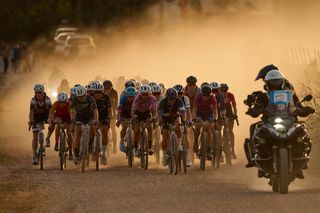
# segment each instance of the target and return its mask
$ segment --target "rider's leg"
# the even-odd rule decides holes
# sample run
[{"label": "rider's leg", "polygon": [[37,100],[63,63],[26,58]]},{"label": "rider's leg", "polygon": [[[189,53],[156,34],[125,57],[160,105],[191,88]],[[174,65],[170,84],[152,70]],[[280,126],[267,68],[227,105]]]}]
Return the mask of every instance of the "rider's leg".
[{"label": "rider's leg", "polygon": [[38,145],[38,131],[33,131],[32,147],[33,156],[35,157],[37,153]]},{"label": "rider's leg", "polygon": [[166,166],[167,164],[166,156],[167,154],[167,144],[169,136],[169,132],[168,129],[163,129],[162,132],[162,141],[161,146],[163,154],[162,157],[162,162],[163,166]]},{"label": "rider's leg", "polygon": [[66,128],[67,135],[67,139],[69,154],[69,156],[72,156],[73,145],[73,141],[72,128],[72,124],[68,124]]},{"label": "rider's leg", "polygon": [[233,130],[234,126],[234,120],[229,120],[228,125],[229,130],[231,139],[231,147],[233,155],[235,155],[235,138]]},{"label": "rider's leg", "polygon": [[114,118],[112,118],[110,124],[111,131],[112,137],[111,139],[113,144],[113,153],[116,153],[117,151],[117,136],[116,127],[115,123],[116,123]]},{"label": "rider's leg", "polygon": [[152,122],[148,119],[146,124],[148,133],[148,146],[150,151],[149,154],[153,154],[154,150],[152,150],[152,144],[153,140],[152,142],[153,136],[153,131]]},{"label": "rider's leg", "polygon": [[105,156],[106,156],[107,151],[108,139],[109,126],[108,125],[104,125],[101,127],[102,139],[102,155]]},{"label": "rider's leg", "polygon": [[198,142],[200,134],[201,123],[200,122],[196,122],[195,125],[195,134],[194,132],[195,136],[194,135],[195,140],[194,142],[193,149],[194,153],[197,153],[198,151],[198,146],[199,148]]},{"label": "rider's leg", "polygon": [[[54,146],[55,151],[58,151],[58,144],[60,136],[60,128],[58,124],[57,127],[55,129],[55,148]],[[60,123],[61,121],[61,119],[59,118],[55,118],[54,121],[54,123]]]},{"label": "rider's leg", "polygon": [[75,150],[74,148],[75,152],[75,155],[78,156],[79,156],[80,146],[80,141],[82,132],[81,125],[79,124],[77,124],[74,126],[75,130],[75,144],[74,142]]},{"label": "rider's leg", "polygon": [[121,124],[122,128],[120,132],[120,138],[121,136],[120,143],[120,151],[125,152],[126,148],[125,149],[124,139],[126,135],[127,127],[126,121],[125,123],[124,120]]},{"label": "rider's leg", "polygon": [[50,138],[53,133],[55,129],[55,124],[49,124],[48,129],[48,131],[46,139],[46,146],[49,147],[50,147]]},{"label": "rider's leg", "polygon": [[134,145],[135,149],[138,149],[139,136],[140,132],[140,122],[136,121],[138,122],[135,122],[134,131]]}]

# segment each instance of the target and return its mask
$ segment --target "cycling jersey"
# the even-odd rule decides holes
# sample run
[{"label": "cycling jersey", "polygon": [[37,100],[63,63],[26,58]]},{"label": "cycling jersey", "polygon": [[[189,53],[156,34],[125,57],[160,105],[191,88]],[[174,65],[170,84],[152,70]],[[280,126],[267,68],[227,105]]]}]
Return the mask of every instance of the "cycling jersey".
[{"label": "cycling jersey", "polygon": [[149,95],[145,100],[140,93],[135,98],[133,103],[132,106],[132,110],[143,112],[150,111],[152,108],[152,110],[156,110],[157,108],[157,102],[156,98],[152,95]]},{"label": "cycling jersey", "polygon": [[129,100],[128,96],[121,96],[120,99],[120,101],[118,109],[121,109],[121,113],[120,118],[126,119],[130,119],[131,117],[131,110],[134,98],[132,101],[129,101]]},{"label": "cycling jersey", "polygon": [[30,110],[33,110],[33,118],[34,124],[46,122],[47,121],[49,116],[49,112],[52,106],[51,99],[45,94],[44,93],[45,99],[44,97],[44,101],[40,101],[35,98],[37,97],[33,97],[31,100],[30,105]]},{"label": "cycling jersey", "polygon": [[164,98],[160,103],[159,110],[159,115],[163,117],[175,117],[175,119],[178,115],[178,111],[179,112],[185,111],[185,108],[183,103],[181,99],[177,98],[176,97],[175,102],[173,105],[169,103],[169,102],[168,98]]},{"label": "cycling jersey", "polygon": [[94,110],[97,109],[97,106],[95,101],[93,97],[86,94],[85,99],[83,102],[80,101],[78,97],[73,100],[71,105],[71,109],[75,110],[76,114],[76,116],[75,120],[79,122],[87,124],[92,120],[94,119]]},{"label": "cycling jersey", "polygon": [[188,97],[186,96],[182,96],[181,99],[183,103],[185,108],[190,108],[191,106],[190,105],[190,101]]},{"label": "cycling jersey", "polygon": [[69,122],[71,121],[70,112],[71,103],[68,101],[63,105],[58,101],[57,101],[53,104],[52,109],[54,114],[54,118],[59,118],[64,122]]},{"label": "cycling jersey", "polygon": [[226,115],[229,119],[233,119],[234,117],[234,113],[232,107],[233,105],[237,105],[236,104],[235,98],[233,94],[229,92],[227,92],[224,96],[224,101],[226,109]]},{"label": "cycling jersey", "polygon": [[197,107],[197,113],[213,113],[213,111],[217,109],[217,105],[216,98],[212,95],[211,94],[208,100],[204,100],[201,94],[200,93],[195,97],[194,106],[195,107]]},{"label": "cycling jersey", "polygon": [[[184,95],[188,97],[191,103],[195,103],[194,102],[196,95],[200,93],[201,91],[201,89],[196,86],[197,87],[191,87],[187,85],[185,88],[184,93]],[[193,105],[190,106],[192,111],[193,108]]]},{"label": "cycling jersey", "polygon": [[101,99],[95,99],[96,104],[97,106],[99,117],[99,121],[103,121],[103,124],[109,124],[109,121],[110,117],[108,109],[111,108],[111,102],[109,96],[102,94]]}]

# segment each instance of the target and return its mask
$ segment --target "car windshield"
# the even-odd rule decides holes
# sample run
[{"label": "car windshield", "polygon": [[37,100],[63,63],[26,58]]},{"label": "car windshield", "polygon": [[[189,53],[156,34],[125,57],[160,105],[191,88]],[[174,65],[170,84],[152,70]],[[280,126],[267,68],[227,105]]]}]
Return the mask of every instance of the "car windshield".
[{"label": "car windshield", "polygon": [[69,39],[68,43],[71,45],[89,45],[91,44],[91,40],[88,38],[71,38],[73,39]]}]

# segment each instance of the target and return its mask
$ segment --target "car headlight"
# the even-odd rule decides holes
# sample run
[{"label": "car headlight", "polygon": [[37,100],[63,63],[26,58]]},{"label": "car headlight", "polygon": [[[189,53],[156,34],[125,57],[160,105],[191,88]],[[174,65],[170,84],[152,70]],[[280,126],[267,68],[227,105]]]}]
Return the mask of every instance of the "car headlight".
[{"label": "car headlight", "polygon": [[282,124],[276,123],[278,124],[273,125],[273,126],[276,130],[281,132],[284,131],[285,131],[286,127]]}]

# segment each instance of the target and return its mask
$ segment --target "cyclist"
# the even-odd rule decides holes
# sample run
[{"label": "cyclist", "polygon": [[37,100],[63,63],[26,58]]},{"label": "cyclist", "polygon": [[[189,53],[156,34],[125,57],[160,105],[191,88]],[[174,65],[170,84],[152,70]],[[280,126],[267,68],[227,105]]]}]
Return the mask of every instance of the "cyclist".
[{"label": "cyclist", "polygon": [[[82,132],[81,124],[88,124],[90,125],[89,142],[89,147],[91,147],[93,143],[95,134],[95,126],[97,125],[98,117],[98,112],[96,103],[93,97],[88,95],[86,89],[82,86],[78,86],[77,88],[76,95],[77,97],[72,101],[71,108],[71,117],[72,121],[75,121],[75,139],[74,146],[75,156],[74,160],[75,164],[78,164],[79,162],[80,141]],[[93,150],[89,148],[89,152]]]},{"label": "cyclist", "polygon": [[[179,85],[175,85],[174,88],[177,92],[178,96],[182,101],[184,105],[186,114],[186,118],[187,124],[191,125],[192,124],[191,117],[192,116],[191,113],[190,101],[188,97],[184,95],[184,88],[183,86],[178,84]],[[191,166],[192,162],[190,157],[190,153],[189,149],[190,145],[189,140],[189,131],[187,127],[185,130],[185,135],[187,151],[187,166]]]},{"label": "cyclist", "polygon": [[156,85],[151,86],[150,85],[152,94],[157,100],[157,109],[158,107],[160,103],[160,102],[164,97],[162,94],[162,89],[159,85],[155,84]]},{"label": "cyclist", "polygon": [[[71,104],[66,93],[59,93],[58,95],[58,99],[53,105],[50,111],[49,121],[50,125],[51,123],[56,124],[62,123],[62,122],[66,124],[67,139],[69,154],[69,160],[73,159],[72,151],[73,137],[71,132],[72,130],[72,126],[70,114],[70,110]],[[58,143],[60,135],[60,129],[58,125],[55,129],[55,145],[54,150],[58,152]]]},{"label": "cyclist", "polygon": [[153,152],[152,143],[152,128],[151,121],[155,122],[156,120],[156,116],[157,102],[155,97],[151,95],[151,90],[150,86],[146,85],[142,85],[144,86],[141,86],[140,94],[136,96],[132,105],[131,116],[134,120],[136,120],[134,127],[134,137],[135,147],[134,152],[135,156],[139,156],[138,145],[140,130],[140,122],[144,121],[146,124],[148,132],[148,137],[149,155],[152,155],[154,151]]},{"label": "cyclist", "polygon": [[125,85],[125,89],[121,92],[120,97],[123,96],[125,96],[126,90],[127,88],[131,87],[135,87],[136,86],[134,81],[130,80],[126,82]]},{"label": "cyclist", "polygon": [[111,107],[111,102],[109,96],[105,95],[103,92],[103,86],[100,82],[96,82],[91,85],[93,92],[95,101],[97,106],[99,118],[99,128],[101,129],[102,137],[102,154],[101,158],[102,162],[103,165],[107,165],[107,153],[108,137],[108,133],[110,125]]},{"label": "cyclist", "polygon": [[[212,82],[210,85],[212,89],[212,92],[215,96],[217,102],[218,118],[218,119],[215,125],[216,130],[219,132],[219,138],[222,139],[221,133],[223,124],[223,119],[225,119],[226,113],[225,103],[224,100],[224,96],[220,91],[220,85],[216,82]],[[220,162],[223,162],[224,158],[223,157],[222,151],[220,157]]]},{"label": "cyclist", "polygon": [[120,101],[118,109],[116,126],[118,126],[119,127],[121,123],[122,128],[120,134],[121,139],[120,142],[120,150],[121,152],[125,152],[126,150],[126,148],[123,140],[126,134],[127,129],[127,125],[125,121],[131,119],[131,110],[134,99],[138,93],[136,89],[133,87],[128,87],[126,90],[126,91],[125,95],[120,98]]},{"label": "cyclist", "polygon": [[116,145],[117,141],[116,124],[115,126],[117,116],[118,100],[118,93],[113,87],[113,85],[111,81],[109,80],[105,80],[103,83],[104,90],[104,94],[106,94],[110,99],[112,107],[112,114],[110,122],[110,126],[111,132],[112,137],[110,138],[113,144],[113,153],[117,153],[117,149]]},{"label": "cyclist", "polygon": [[[195,96],[194,107],[192,114],[193,119],[195,122],[195,139],[193,149],[194,153],[198,153],[198,141],[200,133],[201,125],[201,121],[208,121],[209,123],[206,130],[207,130],[208,134],[208,140],[210,144],[212,142],[212,138],[211,131],[213,127],[212,123],[217,119],[217,104],[216,99],[212,93],[212,89],[210,86],[206,85],[201,88],[201,92]],[[210,156],[211,152],[208,153],[208,158],[210,158]]]},{"label": "cyclist", "polygon": [[235,138],[233,130],[234,126],[234,122],[236,118],[237,120],[237,107],[235,97],[230,91],[229,93],[229,87],[226,83],[222,83],[220,86],[220,90],[224,96],[225,105],[226,109],[226,116],[228,124],[228,128],[230,133],[232,150],[232,156],[234,160],[235,158],[236,160],[237,156],[235,153]]},{"label": "cyclist", "polygon": [[178,148],[181,152],[183,149],[181,144],[181,140],[182,134],[181,129],[179,125],[182,123],[185,123],[186,114],[185,113],[185,109],[184,105],[182,101],[178,96],[177,91],[173,88],[169,88],[166,92],[166,97],[160,102],[159,111],[159,120],[162,126],[162,142],[161,146],[163,151],[163,157],[162,162],[164,166],[166,166],[168,157],[167,154],[167,143],[169,135],[169,125],[171,124],[175,124],[175,130],[177,137]]},{"label": "cyclist", "polygon": [[[187,84],[185,88],[184,95],[188,97],[190,101],[190,103],[194,103],[195,98],[198,93],[200,92],[200,88],[196,85],[197,81],[197,78],[193,76],[189,76],[188,78],[187,76],[186,82]],[[193,104],[191,104],[191,112],[193,112]]]},{"label": "cyclist", "polygon": [[[30,105],[29,118],[29,123],[28,121],[29,126],[32,126],[33,135],[32,144],[32,149],[33,153],[32,162],[34,165],[38,165],[38,158],[37,154],[38,142],[38,136],[37,125],[42,125],[48,121],[49,116],[49,112],[52,106],[52,104],[50,98],[46,95],[44,87],[42,84],[36,84],[34,87],[35,96],[31,99]],[[54,126],[53,125],[49,125],[48,129],[48,133],[46,139],[46,146],[50,148],[50,138],[54,130]]]}]

